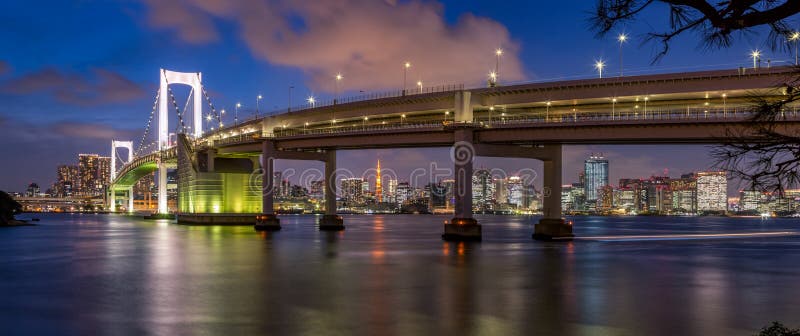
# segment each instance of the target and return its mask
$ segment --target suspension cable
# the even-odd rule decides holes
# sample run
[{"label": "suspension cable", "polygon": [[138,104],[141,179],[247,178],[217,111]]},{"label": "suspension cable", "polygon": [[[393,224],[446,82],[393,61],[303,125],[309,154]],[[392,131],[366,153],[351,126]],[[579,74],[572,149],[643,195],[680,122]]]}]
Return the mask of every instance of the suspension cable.
[{"label": "suspension cable", "polygon": [[[222,127],[222,119],[221,113],[218,113],[209,96],[208,93],[203,85],[201,83],[201,87],[202,93],[205,99],[211,110],[212,116],[216,119],[218,123],[220,128]],[[199,77],[199,72],[198,74],[198,79]]]},{"label": "suspension cable", "polygon": [[155,113],[157,109],[159,98],[161,93],[159,89],[156,94],[156,95],[152,109],[145,127],[145,130],[139,142],[137,149],[134,153],[134,157],[138,156],[141,152],[143,150],[144,142],[149,133]]}]

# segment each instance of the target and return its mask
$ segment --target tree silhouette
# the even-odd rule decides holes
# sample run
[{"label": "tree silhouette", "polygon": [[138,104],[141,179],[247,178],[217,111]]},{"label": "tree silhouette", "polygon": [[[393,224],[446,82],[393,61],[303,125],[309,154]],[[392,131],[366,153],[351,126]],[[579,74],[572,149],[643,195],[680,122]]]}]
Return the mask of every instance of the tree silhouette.
[{"label": "tree silhouette", "polygon": [[[787,20],[800,12],[800,0],[721,0],[714,2],[695,0],[598,0],[595,12],[589,20],[600,37],[618,26],[637,19],[643,12],[661,10],[669,15],[669,25],[646,35],[646,41],[654,41],[661,44],[661,50],[653,60],[655,62],[668,53],[670,44],[676,36],[691,33],[699,35],[701,45],[710,48],[726,48],[732,45],[736,33],[747,34],[758,28],[768,28],[767,44],[774,49],[783,49],[794,33]],[[731,177],[747,183],[752,190],[783,193],[783,187],[800,185],[800,134],[786,122],[789,104],[797,104],[800,99],[800,66],[791,75],[784,79],[781,89],[784,93],[783,98],[770,100],[753,96],[749,118],[740,123],[744,128],[730,128],[711,153],[716,167],[726,170]]]},{"label": "tree silhouette", "polygon": [[3,191],[0,191],[0,225],[8,225],[14,218],[14,216],[22,211],[22,206],[11,197],[10,195]]},{"label": "tree silhouette", "polygon": [[722,48],[731,46],[734,32],[748,33],[752,29],[758,27],[769,27],[768,45],[773,49],[786,48],[785,39],[792,31],[787,21],[788,18],[800,12],[800,0],[721,0],[717,1],[685,0],[598,0],[595,11],[589,21],[600,37],[604,35],[620,25],[636,20],[646,10],[664,10],[669,16],[669,27],[647,33],[645,40],[660,43],[661,49],[652,62],[656,62],[668,53],[670,44],[675,37],[690,32],[700,35],[701,45],[712,48]]}]

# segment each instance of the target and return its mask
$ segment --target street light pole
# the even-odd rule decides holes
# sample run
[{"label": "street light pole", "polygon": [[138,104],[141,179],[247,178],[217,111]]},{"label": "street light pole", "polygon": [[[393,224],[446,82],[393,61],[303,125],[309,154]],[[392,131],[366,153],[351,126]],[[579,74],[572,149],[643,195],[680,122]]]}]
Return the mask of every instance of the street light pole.
[{"label": "street light pole", "polygon": [[235,126],[238,125],[238,111],[241,106],[241,103],[237,103],[236,105],[235,114],[235,118],[234,124]]},{"label": "street light pole", "polygon": [[342,73],[337,73],[335,77],[335,88],[334,105],[336,105],[338,100],[339,92],[339,83],[343,78],[344,77],[340,74]]},{"label": "street light pole", "polygon": [[599,78],[604,78],[602,77],[603,71],[603,69],[605,65],[605,62],[601,60],[595,62],[595,68],[598,70],[599,74]]},{"label": "street light pole", "polygon": [[494,72],[496,76],[494,82],[495,82],[495,86],[497,83],[497,79],[496,77],[499,77],[500,71],[499,73],[500,61],[500,57],[502,56],[503,52],[503,50],[499,48],[495,50],[496,59],[496,63],[495,70]]},{"label": "street light pole", "polygon": [[617,98],[613,98],[612,101],[612,118],[610,119],[614,120],[615,116],[615,105],[617,101]]},{"label": "street light pole", "polygon": [[758,49],[755,50],[751,52],[751,56],[753,59],[753,69],[757,69],[758,68],[757,61],[760,60],[761,53]]},{"label": "street light pole", "polygon": [[263,98],[261,94],[260,94],[258,95],[257,96],[257,101],[256,116],[259,112],[259,103],[262,98]]},{"label": "street light pole", "polygon": [[411,67],[411,63],[407,61],[406,61],[403,66],[404,66],[403,79],[403,88],[402,95],[405,95],[406,93],[406,86],[407,72],[410,67]]},{"label": "street light pole", "polygon": [[620,77],[624,76],[623,75],[623,43],[625,43],[628,37],[626,34],[623,33],[618,36],[619,45],[620,63]]},{"label": "street light pole", "polygon": [[800,40],[800,32],[793,32],[789,38],[789,41],[794,42],[795,50],[795,65],[798,65],[798,40]]}]

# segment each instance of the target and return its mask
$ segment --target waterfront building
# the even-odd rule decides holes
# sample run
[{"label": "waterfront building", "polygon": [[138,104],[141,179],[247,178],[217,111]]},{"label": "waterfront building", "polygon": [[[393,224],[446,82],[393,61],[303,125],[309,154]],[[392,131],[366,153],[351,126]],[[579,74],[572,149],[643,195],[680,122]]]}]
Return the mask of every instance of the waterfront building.
[{"label": "waterfront building", "polygon": [[488,169],[478,169],[473,174],[472,180],[473,196],[473,210],[478,211],[483,211],[492,209],[495,195],[495,188],[494,181]]},{"label": "waterfront building", "polygon": [[727,211],[727,181],[725,172],[709,171],[711,172],[697,172],[697,210],[701,212],[706,211]]},{"label": "waterfront building", "polygon": [[584,163],[584,188],[585,200],[588,207],[594,208],[598,199],[598,190],[603,187],[609,185],[609,161],[600,155],[591,155]]}]

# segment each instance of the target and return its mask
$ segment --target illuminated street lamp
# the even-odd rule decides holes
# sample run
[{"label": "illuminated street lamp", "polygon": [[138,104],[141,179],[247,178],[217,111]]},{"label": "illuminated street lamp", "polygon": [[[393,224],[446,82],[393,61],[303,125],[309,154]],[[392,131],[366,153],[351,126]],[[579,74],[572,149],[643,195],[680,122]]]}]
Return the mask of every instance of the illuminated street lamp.
[{"label": "illuminated street lamp", "polygon": [[315,98],[313,96],[309,96],[306,101],[312,108],[315,107]]},{"label": "illuminated street lamp", "polygon": [[337,102],[339,93],[339,83],[343,78],[344,77],[340,74],[342,73],[337,73],[335,77],[335,87],[334,106]]},{"label": "illuminated street lamp", "polygon": [[613,98],[612,101],[612,118],[610,119],[614,120],[615,114],[615,105],[617,101],[617,98]]},{"label": "illuminated street lamp", "polygon": [[497,73],[493,71],[491,72],[490,72],[488,76],[489,78],[489,87],[495,87],[497,83]]},{"label": "illuminated street lamp", "polygon": [[798,42],[800,39],[800,32],[795,31],[791,34],[788,39],[790,42],[794,42],[795,50],[795,65],[798,65]]},{"label": "illuminated street lamp", "polygon": [[261,94],[257,95],[257,103],[256,114],[260,113],[259,112],[259,103],[262,98],[263,98]]},{"label": "illuminated street lamp", "polygon": [[234,120],[235,118],[234,125],[238,125],[238,111],[240,107],[241,109],[241,103],[237,103],[235,107],[235,113]]},{"label": "illuminated street lamp", "polygon": [[417,85],[419,92],[420,93],[422,93],[423,86],[423,82],[421,81],[417,81],[416,85]]},{"label": "illuminated street lamp", "polygon": [[411,67],[411,63],[407,61],[403,63],[403,90],[402,94],[405,95],[406,91],[406,86],[407,72],[410,67]]},{"label": "illuminated street lamp", "polygon": [[620,77],[624,76],[623,75],[623,45],[627,40],[628,36],[623,33],[618,36],[619,45],[620,61]]},{"label": "illuminated street lamp", "polygon": [[603,70],[603,69],[605,66],[605,62],[601,60],[597,61],[596,60],[594,67],[598,70],[599,74],[599,78],[602,78]]},{"label": "illuminated street lamp", "polygon": [[726,102],[727,94],[725,93],[722,94],[723,102],[723,117],[726,117],[727,115]]},{"label": "illuminated street lamp", "polygon": [[546,116],[545,120],[547,121],[549,118],[549,109],[551,105],[551,103],[552,102],[548,101],[546,103]]},{"label": "illuminated street lamp", "polygon": [[402,126],[406,117],[406,114],[401,114],[401,124]]},{"label": "illuminated street lamp", "polygon": [[[225,108],[224,110],[223,108],[220,113],[221,114],[220,117],[219,122],[220,126],[219,126],[221,129],[222,121],[222,116],[224,116],[226,112]],[[213,126],[212,129],[213,131]]]},{"label": "illuminated street lamp", "polygon": [[365,116],[363,119],[363,125],[365,131],[366,129],[366,124],[369,118]]},{"label": "illuminated street lamp", "polygon": [[[494,71],[496,75],[499,75],[500,57],[502,56],[503,52],[503,50],[499,48],[495,50],[496,60],[496,64],[495,69]],[[496,77],[495,79],[495,85],[496,83]]]},{"label": "illuminated street lamp", "polygon": [[449,119],[448,118],[450,112],[447,109],[444,113],[445,117],[444,120],[445,122]]},{"label": "illuminated street lamp", "polygon": [[750,55],[753,59],[753,68],[756,69],[758,68],[758,61],[760,64],[760,59],[761,53],[760,51],[756,49],[757,50],[753,50]]}]

